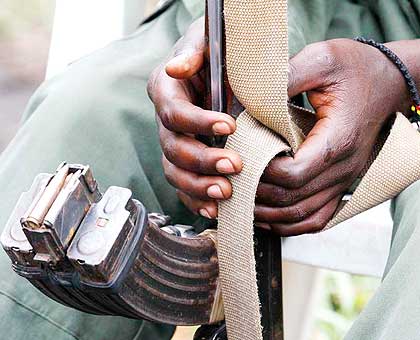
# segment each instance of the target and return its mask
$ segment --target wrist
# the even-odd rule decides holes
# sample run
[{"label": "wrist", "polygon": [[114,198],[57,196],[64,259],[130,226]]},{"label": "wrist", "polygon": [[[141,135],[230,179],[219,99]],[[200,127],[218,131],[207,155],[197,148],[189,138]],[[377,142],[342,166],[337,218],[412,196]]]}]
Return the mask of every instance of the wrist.
[{"label": "wrist", "polygon": [[[419,91],[420,79],[420,39],[416,40],[408,40],[391,42],[383,44],[395,53],[401,60],[407,68],[416,84],[417,91]],[[396,64],[392,65],[395,69],[391,74],[392,83],[396,94],[394,111],[402,111],[406,116],[410,116],[414,113],[410,110],[414,102],[407,84],[407,80],[403,77]],[[396,70],[398,74],[395,71]]]}]

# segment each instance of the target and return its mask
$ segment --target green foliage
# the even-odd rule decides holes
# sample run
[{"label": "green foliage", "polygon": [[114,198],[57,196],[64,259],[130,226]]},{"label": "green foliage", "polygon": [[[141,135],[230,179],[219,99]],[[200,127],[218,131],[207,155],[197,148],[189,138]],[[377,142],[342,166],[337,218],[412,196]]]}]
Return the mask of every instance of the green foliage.
[{"label": "green foliage", "polygon": [[315,330],[313,340],[341,340],[353,323],[374,293],[380,282],[380,279],[352,275],[344,273],[332,272],[326,272],[324,278],[323,287],[320,302],[316,313]]}]

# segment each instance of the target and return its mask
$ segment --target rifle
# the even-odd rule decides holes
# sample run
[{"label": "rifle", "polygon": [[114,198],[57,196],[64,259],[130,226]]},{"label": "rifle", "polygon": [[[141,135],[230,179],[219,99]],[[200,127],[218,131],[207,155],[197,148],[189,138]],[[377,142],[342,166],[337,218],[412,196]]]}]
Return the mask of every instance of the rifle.
[{"label": "rifle", "polygon": [[[89,313],[101,315],[116,315],[177,325],[215,325],[210,327],[203,326],[196,334],[195,339],[227,339],[218,275],[218,265],[215,230],[209,230],[197,235],[192,227],[178,224],[171,225],[169,216],[147,212],[142,203],[133,198],[130,189],[111,186],[103,195],[89,165],[62,163],[54,174],[40,174],[34,180],[30,189],[21,195],[1,235],[1,243],[11,260],[14,271],[27,279],[38,289],[50,298],[64,305]],[[255,242],[259,292],[262,308],[264,339],[282,339],[281,260],[280,239],[264,231],[257,230]],[[207,0],[207,21],[209,44],[209,76],[211,109],[236,116],[244,109],[230,89],[224,66],[223,19],[222,13],[223,4],[222,0]],[[205,141],[216,146],[224,146],[225,138]]]},{"label": "rifle", "polygon": [[[262,318],[263,340],[283,340],[282,279],[281,246],[281,239],[263,230],[255,229],[255,255],[257,262],[257,279]],[[206,0],[206,6],[205,25],[206,39],[208,43],[208,60],[206,72],[209,98],[205,101],[211,110],[229,114],[236,119],[244,108],[232,92],[227,76],[225,58],[225,43],[223,9],[223,0]],[[195,334],[194,340],[220,340],[227,339],[226,325],[222,324],[202,326]],[[226,137],[215,137],[211,140],[204,138],[200,136],[201,140],[212,146],[223,147],[226,142]]]}]

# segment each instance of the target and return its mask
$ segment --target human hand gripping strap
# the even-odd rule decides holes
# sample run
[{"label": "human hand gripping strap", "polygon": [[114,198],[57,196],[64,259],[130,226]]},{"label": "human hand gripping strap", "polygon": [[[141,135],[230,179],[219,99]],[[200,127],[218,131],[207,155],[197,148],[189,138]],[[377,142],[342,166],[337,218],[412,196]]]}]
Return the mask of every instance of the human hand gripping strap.
[{"label": "human hand gripping strap", "polygon": [[[228,334],[229,340],[262,340],[258,294],[253,247],[253,222],[254,200],[259,180],[266,166],[273,157],[282,152],[295,152],[304,139],[303,126],[309,127],[313,125],[313,116],[305,115],[294,108],[288,109],[287,102],[288,65],[287,0],[225,0],[226,49],[227,67],[229,82],[236,96],[246,109],[237,120],[237,131],[228,140],[226,147],[238,151],[244,163],[243,171],[238,175],[230,176],[233,188],[232,199],[220,203],[218,232],[220,273]],[[363,178],[350,199],[328,224],[327,229],[355,215],[395,196],[405,188],[420,178],[420,152],[412,153],[413,149],[420,149],[420,136],[403,115],[398,113],[384,145],[379,145],[380,152],[369,167]]]}]

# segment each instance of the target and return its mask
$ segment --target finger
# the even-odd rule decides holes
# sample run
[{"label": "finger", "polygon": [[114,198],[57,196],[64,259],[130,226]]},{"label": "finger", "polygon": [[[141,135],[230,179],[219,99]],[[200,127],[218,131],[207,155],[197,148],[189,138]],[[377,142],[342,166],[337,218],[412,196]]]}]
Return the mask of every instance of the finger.
[{"label": "finger", "polygon": [[162,149],[165,156],[171,163],[183,169],[200,174],[231,174],[240,172],[242,168],[242,162],[239,156],[235,151],[224,149],[209,147],[192,137],[172,132],[162,127],[159,131]]},{"label": "finger", "polygon": [[308,45],[289,60],[288,87],[288,94],[290,98],[307,91],[325,86],[328,82],[330,76],[337,66],[331,50],[331,45],[326,42],[319,42]]},{"label": "finger", "polygon": [[305,186],[311,181],[334,164],[350,157],[355,153],[355,136],[346,136],[346,129],[340,128],[341,122],[326,117],[317,121],[317,122],[306,138],[293,157],[282,156],[276,159],[271,163],[266,172],[272,171],[277,178],[276,181],[279,185],[288,188],[299,188]]},{"label": "finger", "polygon": [[258,204],[255,208],[255,219],[260,222],[273,223],[286,223],[299,222],[304,220],[314,213],[319,210],[330,201],[334,198],[343,195],[347,186],[342,184],[337,185],[326,189],[312,196],[292,205],[284,207],[274,207]]},{"label": "finger", "polygon": [[155,106],[157,115],[166,128],[172,131],[187,133],[207,135],[228,135],[233,133],[236,128],[236,122],[232,117],[224,113],[216,112],[202,109],[194,105],[195,99],[190,87],[183,81],[176,80],[169,77],[163,73],[158,73],[151,77],[148,84],[148,93]]},{"label": "finger", "polygon": [[271,231],[271,227],[270,224],[262,222],[254,222],[254,226],[258,228],[263,229],[269,231]]},{"label": "finger", "polygon": [[285,178],[281,166],[283,162],[278,158],[272,161],[262,177],[257,190],[256,201],[258,203],[270,206],[289,206],[296,203],[317,193],[338,184],[342,184],[346,188],[352,184],[355,176],[355,171],[353,168],[351,159],[347,159],[336,163],[331,166],[319,175],[311,180],[303,186],[295,188],[288,188],[292,183]]},{"label": "finger", "polygon": [[190,78],[198,72],[200,71],[203,66],[204,60],[204,50],[197,50],[190,49],[186,50],[183,50],[180,55],[178,55],[169,60],[166,65],[165,68],[166,73],[171,77],[177,79],[186,79]]},{"label": "finger", "polygon": [[[354,143],[357,136],[345,134],[352,129],[344,128],[346,123],[344,117],[352,117],[357,116],[348,105],[340,102],[340,107],[334,107],[340,101],[325,92],[325,96],[319,96],[318,102],[311,102],[316,111],[317,121],[304,142],[299,148],[293,158],[283,158],[283,167],[289,169],[291,179],[298,182],[294,187],[302,186],[312,179],[338,160],[347,158],[355,149]],[[337,83],[336,72],[339,65],[335,57],[334,45],[326,41],[309,45],[289,60],[289,76],[288,91],[289,97],[293,97],[303,92],[320,91]],[[336,114],[339,109],[341,114]]]},{"label": "finger", "polygon": [[[166,92],[167,97],[165,99],[157,101],[156,111],[163,125],[169,130],[177,132],[206,135],[231,135],[236,129],[236,123],[234,118],[224,113],[217,112],[203,109],[193,104],[189,98],[181,98],[181,93],[179,90],[178,94],[178,98],[171,96]],[[158,105],[164,102],[164,105]]]},{"label": "finger", "polygon": [[197,74],[188,79],[192,85],[192,89],[193,87],[196,96],[202,99],[203,95],[205,92],[207,88],[205,79],[200,75],[204,72],[201,72]]},{"label": "finger", "polygon": [[203,176],[187,171],[176,166],[170,162],[163,155],[162,161],[165,177],[171,185],[193,197],[203,200],[210,200],[212,199],[221,200],[229,199],[232,193],[232,188],[230,183],[226,178],[218,176]]},{"label": "finger", "polygon": [[178,196],[183,203],[189,210],[195,214],[201,215],[201,216],[209,219],[213,219],[217,218],[218,212],[218,207],[216,201],[205,201],[194,198],[179,190],[177,192]]},{"label": "finger", "polygon": [[204,60],[205,45],[204,24],[204,19],[200,19],[193,23],[182,38],[178,42],[175,47],[174,57],[167,63],[165,69],[167,74],[172,77],[178,79],[185,79],[189,78],[198,72],[202,68]]},{"label": "finger", "polygon": [[278,223],[270,224],[271,230],[275,233],[281,236],[295,236],[308,233],[313,233],[321,231],[326,226],[333,216],[336,210],[341,199],[341,197],[337,197],[329,202],[322,208],[304,220],[296,223]]}]

